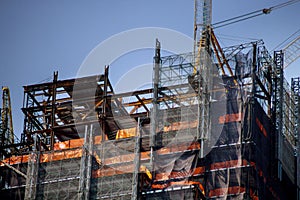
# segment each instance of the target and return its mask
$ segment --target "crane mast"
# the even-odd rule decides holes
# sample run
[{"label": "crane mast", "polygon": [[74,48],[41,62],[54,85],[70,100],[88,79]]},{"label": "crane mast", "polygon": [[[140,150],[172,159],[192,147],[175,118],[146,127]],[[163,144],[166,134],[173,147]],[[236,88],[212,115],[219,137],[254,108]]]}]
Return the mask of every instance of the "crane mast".
[{"label": "crane mast", "polygon": [[14,135],[12,119],[11,103],[10,96],[9,88],[7,87],[2,87],[2,101],[1,120],[1,127],[0,131],[1,143],[1,157],[6,156],[7,156],[13,152],[13,148],[14,147],[10,146],[14,144]]},{"label": "crane mast", "polygon": [[210,93],[212,84],[211,83],[211,74],[212,66],[211,68],[210,49],[210,38],[212,7],[212,0],[195,0],[195,4],[194,23],[194,54],[195,58],[194,69],[194,82],[198,85],[197,88],[199,106],[198,107],[198,125],[197,138],[200,142],[201,147],[200,154],[200,158],[205,157],[203,147],[205,142],[209,137],[210,129],[211,125],[210,114]]},{"label": "crane mast", "polygon": [[196,54],[200,47],[207,47],[210,45],[207,43],[206,42],[209,37],[207,33],[211,26],[212,20],[212,0],[195,0],[194,3],[194,52],[196,56]]},{"label": "crane mast", "polygon": [[[211,93],[213,85],[212,79],[214,75],[221,73],[222,75],[226,75],[227,72],[231,77],[235,76],[231,68],[215,35],[211,25],[212,21],[212,0],[195,0],[194,23],[194,68],[193,79],[195,83],[198,83],[197,89],[199,106],[198,109],[198,133],[197,137],[201,144],[201,148],[205,144],[205,141],[210,141],[211,125],[210,109]],[[200,151],[200,157],[204,157],[203,147]],[[213,54],[217,61],[217,66],[212,59],[212,58]],[[235,79],[233,84],[237,85],[237,81]]]}]

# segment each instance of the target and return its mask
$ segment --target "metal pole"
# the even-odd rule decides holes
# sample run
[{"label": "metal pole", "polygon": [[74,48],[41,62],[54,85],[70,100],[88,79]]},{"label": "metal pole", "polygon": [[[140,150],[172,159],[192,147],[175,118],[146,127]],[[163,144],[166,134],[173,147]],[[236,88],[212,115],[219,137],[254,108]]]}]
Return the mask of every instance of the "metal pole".
[{"label": "metal pole", "polygon": [[86,162],[87,148],[86,146],[88,138],[88,127],[89,126],[85,125],[84,143],[84,144],[82,148],[82,154],[80,166],[80,173],[79,186],[78,199],[84,199],[85,180],[86,168]]},{"label": "metal pole", "polygon": [[136,131],[136,137],[135,146],[134,153],[135,151],[134,164],[133,180],[132,189],[132,195],[131,200],[136,200],[140,199],[139,194],[139,178],[140,160],[140,127],[141,127],[140,123],[140,118],[138,118],[138,121]]},{"label": "metal pole", "polygon": [[93,124],[91,124],[90,127],[90,129],[88,133],[88,150],[87,154],[88,156],[86,173],[86,177],[85,194],[85,198],[83,199],[87,200],[89,199],[90,189],[91,180],[92,170],[92,159],[93,153],[94,133]]},{"label": "metal pole", "polygon": [[104,79],[104,85],[103,98],[102,109],[101,124],[102,134],[101,132],[102,140],[103,141],[105,140],[106,124],[105,126],[106,112],[107,96],[108,80],[109,66],[105,66]]},{"label": "metal pole", "polygon": [[58,71],[54,72],[54,75],[52,89],[52,104],[51,121],[51,128],[50,145],[50,149],[53,150],[54,148],[54,132],[53,128],[55,125],[55,120],[56,104],[55,106],[56,102],[56,85],[58,77],[58,72],[56,72]]},{"label": "metal pole", "polygon": [[153,103],[152,101],[153,106],[151,119],[151,123],[150,142],[150,160],[151,172],[154,173],[154,151],[153,153],[156,141],[155,143],[156,130],[158,125],[157,120],[158,114],[157,116],[158,108],[158,100],[159,80],[159,73],[161,62],[160,50],[161,46],[157,38],[156,41],[156,46],[154,60],[154,76],[153,99]]}]

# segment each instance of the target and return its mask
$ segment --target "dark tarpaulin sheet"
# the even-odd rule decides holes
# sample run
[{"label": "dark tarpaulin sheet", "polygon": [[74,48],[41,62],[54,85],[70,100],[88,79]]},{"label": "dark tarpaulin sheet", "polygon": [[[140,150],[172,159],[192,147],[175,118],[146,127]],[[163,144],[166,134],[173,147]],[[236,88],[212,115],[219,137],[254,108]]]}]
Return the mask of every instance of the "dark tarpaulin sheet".
[{"label": "dark tarpaulin sheet", "polygon": [[[188,181],[186,177],[192,174],[192,169],[195,168],[195,163],[197,152],[198,151],[191,151],[180,154],[172,154],[162,155],[156,154],[155,157],[155,162],[154,166],[155,174],[160,175],[157,178],[160,183],[165,184],[165,186],[169,186],[171,181],[172,182],[176,184],[176,182],[180,182],[185,180]],[[179,176],[178,177],[174,177],[173,174],[178,174]]]},{"label": "dark tarpaulin sheet", "polygon": [[243,78],[249,76],[251,73],[252,65],[252,61],[253,51],[252,49],[246,53],[239,52],[234,56],[233,60],[235,64],[235,75],[239,78]]},{"label": "dark tarpaulin sheet", "polygon": [[264,176],[268,176],[270,167],[270,164],[274,158],[272,157],[271,146],[271,141],[274,140],[274,135],[270,134],[276,132],[273,130],[272,132],[271,122],[270,120],[265,113],[263,109],[257,101],[255,101],[254,108],[254,114],[252,118],[253,128],[252,135],[251,135],[253,140],[256,145],[255,146],[255,154],[252,156],[255,156],[254,160],[255,160],[258,169],[263,171]]},{"label": "dark tarpaulin sheet", "polygon": [[[25,178],[17,174],[17,173],[10,169],[6,167],[2,167],[0,170],[0,173],[2,178],[1,182],[0,199],[24,199],[25,188],[24,186],[26,181]],[[17,165],[13,165],[13,167],[14,167],[26,174],[26,166]]]},{"label": "dark tarpaulin sheet", "polygon": [[[225,122],[220,136],[217,142],[211,152],[207,155],[206,160],[206,168],[211,172],[207,173],[206,188],[206,197],[214,199],[233,199],[237,200],[239,199],[243,199],[244,193],[244,189],[241,184],[241,168],[242,164],[241,147],[240,143],[241,141],[241,121],[232,121],[230,122]],[[223,81],[225,85],[226,91],[226,114],[237,114],[242,112],[242,103],[239,89],[236,87],[234,85],[233,79],[224,77]],[[219,169],[215,169],[211,166],[216,163],[225,163],[224,166],[226,167]]]},{"label": "dark tarpaulin sheet", "polygon": [[[238,119],[220,124],[219,118],[224,115],[240,115],[242,112],[242,102],[239,89],[235,86],[232,78],[225,77],[223,79],[226,91],[226,99],[217,103],[212,103],[211,105],[216,107],[216,109],[211,110],[212,132],[220,132],[220,134],[212,133],[212,137],[219,137],[210,139],[214,142],[209,142],[206,146],[211,149],[204,159],[199,160],[199,150],[183,152],[176,154],[163,155],[155,154],[154,167],[155,174],[160,176],[155,178],[154,184],[160,184],[162,190],[170,187],[174,182],[179,184],[185,181],[189,181],[188,177],[192,175],[193,171],[196,167],[205,167],[206,171],[205,186],[205,194],[208,198],[217,199],[243,199],[245,190],[241,182],[241,168],[242,164],[241,147],[241,121]],[[227,167],[219,169],[212,168],[216,164],[229,163],[231,168]],[[177,172],[178,175],[182,174],[182,176],[172,177],[172,172]],[[216,111],[221,107],[225,108],[224,114],[222,111]],[[183,192],[181,199],[186,199]]]}]

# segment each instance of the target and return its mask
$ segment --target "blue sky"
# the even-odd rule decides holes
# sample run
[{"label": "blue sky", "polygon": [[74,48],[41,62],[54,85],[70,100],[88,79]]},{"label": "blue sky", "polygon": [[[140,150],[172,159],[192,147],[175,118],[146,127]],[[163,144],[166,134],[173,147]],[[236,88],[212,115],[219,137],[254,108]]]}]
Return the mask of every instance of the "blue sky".
[{"label": "blue sky", "polygon": [[[56,0],[40,1],[30,0],[26,1],[6,0],[0,0],[0,85],[9,87],[11,91],[15,134],[20,136],[23,126],[23,115],[21,111],[23,96],[23,85],[35,84],[45,80],[51,80],[53,71],[58,70],[60,79],[71,78],[75,77],[80,66],[89,52],[100,43],[113,35],[133,28],[152,27],[159,27],[172,29],[192,37],[193,33],[194,4],[192,0],[153,0],[149,1],[139,0],[93,0],[89,1],[67,0],[60,1]],[[267,48],[271,50],[283,41],[290,35],[300,28],[300,2],[290,6],[276,10],[268,15],[258,17],[215,30],[216,35],[220,36],[219,40],[222,46],[241,43],[249,38],[263,39]],[[213,0],[213,22],[220,21],[256,10],[276,5],[286,1],[278,0],[269,1],[253,0],[249,1],[243,0]],[[115,62],[111,67],[118,71],[130,70],[132,66],[152,62],[153,50],[143,53],[129,54],[126,61]],[[296,62],[286,70],[287,78],[300,76],[300,62]],[[223,35],[228,35],[236,40],[226,40]],[[109,77],[117,79],[112,72]]]}]

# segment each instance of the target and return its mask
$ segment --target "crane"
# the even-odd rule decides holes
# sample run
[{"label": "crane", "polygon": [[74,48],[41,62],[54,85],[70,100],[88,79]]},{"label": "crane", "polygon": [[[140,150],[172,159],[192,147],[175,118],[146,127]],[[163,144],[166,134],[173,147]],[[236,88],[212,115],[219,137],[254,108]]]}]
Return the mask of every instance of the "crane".
[{"label": "crane", "polygon": [[212,0],[195,0],[194,3],[194,51],[195,54],[199,47],[203,47],[208,44],[206,44],[206,43],[208,35],[206,35],[208,30],[210,29],[212,20]]},{"label": "crane", "polygon": [[[209,136],[208,134],[210,129],[210,121],[209,117],[210,111],[209,112],[210,102],[210,95],[209,93],[211,84],[210,83],[211,79],[210,68],[206,63],[209,59],[210,45],[211,25],[212,5],[212,0],[195,0],[194,15],[194,52],[195,62],[194,66],[193,81],[199,87],[196,87],[198,91],[198,101],[200,102],[198,108],[198,122],[197,139],[199,139],[201,147],[203,147],[205,140],[207,140]],[[204,153],[203,148],[201,148],[199,157],[204,158]]]},{"label": "crane", "polygon": [[15,145],[14,142],[15,137],[13,129],[12,116],[11,103],[10,96],[10,92],[9,87],[5,86],[3,87],[2,88],[2,109],[0,109],[1,114],[0,123],[0,141],[1,139],[0,148],[0,163],[4,165],[11,170],[15,171],[18,174],[26,178],[27,180],[27,178],[26,174],[25,174],[18,169],[3,161],[5,158],[9,157],[16,152],[18,152],[18,150]]},{"label": "crane", "polygon": [[0,136],[1,142],[1,158],[7,157],[8,156],[15,151],[12,145],[14,144],[14,135],[12,119],[11,102],[10,97],[10,93],[9,88],[5,86],[6,87],[2,87],[2,101],[1,120]]},{"label": "crane", "polygon": [[[194,55],[194,71],[191,80],[199,86],[194,88],[198,94],[198,100],[199,104],[198,111],[198,133],[197,138],[203,146],[205,140],[209,140],[209,134],[211,129],[210,120],[210,110],[209,112],[210,105],[212,81],[213,72],[211,59],[213,53],[217,61],[217,67],[221,75],[228,75],[234,78],[234,74],[218,41],[213,29],[229,25],[255,17],[262,15],[270,14],[274,10],[282,8],[291,5],[300,1],[300,0],[291,0],[271,7],[258,10],[236,17],[213,24],[212,23],[212,0],[194,0],[194,47],[193,51]],[[300,41],[298,37],[282,50],[285,54],[285,68],[292,62],[299,58]],[[200,158],[204,157],[203,147],[200,151]],[[234,85],[238,87],[238,83],[237,80],[233,79]]]},{"label": "crane", "polygon": [[[214,33],[211,22],[212,22],[212,0],[195,0],[194,11],[194,53],[195,61],[194,66],[193,81],[198,85],[197,89],[199,106],[198,109],[198,116],[199,120],[198,125],[197,137],[200,141],[202,147],[205,141],[209,139],[209,134],[211,129],[210,116],[210,104],[211,96],[210,91],[212,91],[212,77],[215,70],[211,69],[216,66],[217,66],[219,71],[224,75],[228,72],[231,77],[235,76],[230,66]],[[218,61],[218,65],[214,65],[213,64],[211,58],[213,52]],[[200,157],[204,157],[203,147],[200,151]],[[237,82],[235,79],[234,82],[237,86]]]}]

